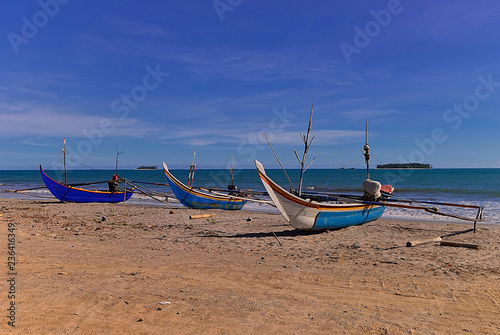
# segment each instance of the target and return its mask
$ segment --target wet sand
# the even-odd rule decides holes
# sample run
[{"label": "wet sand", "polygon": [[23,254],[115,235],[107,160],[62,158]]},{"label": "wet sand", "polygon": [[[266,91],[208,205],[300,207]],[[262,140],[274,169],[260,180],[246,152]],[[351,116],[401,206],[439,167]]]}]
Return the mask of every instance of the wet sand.
[{"label": "wet sand", "polygon": [[[381,219],[364,225],[326,232],[301,232],[294,229],[278,214],[265,212],[173,209],[163,206],[147,206],[123,204],[71,204],[49,201],[1,199],[0,254],[2,258],[0,310],[2,314],[0,332],[26,334],[500,334],[500,226],[478,225],[477,233],[466,232],[473,224],[409,221]],[[15,328],[8,325],[9,292],[7,258],[8,223],[15,223]],[[442,236],[444,241],[478,244],[480,249],[441,246],[439,241],[406,248],[407,241]],[[189,219],[196,214],[216,214],[211,218]]]}]

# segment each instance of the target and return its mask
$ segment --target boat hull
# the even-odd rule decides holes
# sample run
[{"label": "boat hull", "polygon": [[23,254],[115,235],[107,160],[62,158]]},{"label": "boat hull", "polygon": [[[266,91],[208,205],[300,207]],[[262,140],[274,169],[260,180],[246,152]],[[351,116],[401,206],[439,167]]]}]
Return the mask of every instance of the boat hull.
[{"label": "boat hull", "polygon": [[174,194],[181,204],[186,207],[200,209],[212,209],[235,210],[239,210],[248,202],[245,200],[229,197],[213,195],[198,191],[188,187],[182,183],[169,172],[167,165],[163,161],[163,168],[167,179]]},{"label": "boat hull", "polygon": [[95,202],[102,203],[113,203],[126,201],[133,195],[133,191],[121,192],[93,191],[66,185],[56,181],[48,176],[46,174],[40,165],[40,170],[42,178],[46,186],[55,197],[61,201],[66,202],[89,203]]},{"label": "boat hull", "polygon": [[370,205],[354,203],[323,203],[298,197],[287,191],[277,184],[267,176],[261,162],[255,161],[256,166],[263,185],[276,206],[286,220],[295,228],[303,230],[321,230],[334,229],[357,225],[372,221],[380,218],[384,211],[385,207],[381,205]]}]

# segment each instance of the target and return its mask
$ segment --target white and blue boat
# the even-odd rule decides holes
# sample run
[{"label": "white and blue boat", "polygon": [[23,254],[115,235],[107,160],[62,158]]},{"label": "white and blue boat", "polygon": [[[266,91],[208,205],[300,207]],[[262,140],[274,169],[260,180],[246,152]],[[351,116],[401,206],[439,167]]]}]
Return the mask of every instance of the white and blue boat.
[{"label": "white and blue boat", "polygon": [[[259,161],[255,160],[255,164],[262,183],[272,201],[282,215],[294,228],[302,230],[322,230],[335,229],[362,224],[376,220],[382,216],[386,207],[391,207],[422,210],[430,213],[474,222],[474,232],[477,222],[483,221],[483,206],[456,204],[433,201],[422,201],[397,199],[392,196],[394,188],[389,185],[382,185],[378,182],[370,179],[370,171],[369,167],[370,151],[366,136],[363,152],[367,168],[367,177],[363,184],[364,195],[356,195],[338,194],[327,192],[322,193],[302,191],[302,182],[304,173],[312,162],[306,167],[307,153],[314,137],[309,141],[313,111],[312,106],[309,120],[309,124],[306,136],[302,135],[304,146],[302,160],[296,151],[295,154],[300,164],[300,172],[298,190],[293,187],[291,180],[287,177],[292,187],[290,191],[286,190],[267,176],[265,169]],[[478,211],[475,218],[440,212],[437,207],[432,207],[428,205],[436,205],[458,207],[474,209]],[[418,203],[423,205],[416,205],[412,203]],[[278,161],[283,168],[278,158],[275,154]]]},{"label": "white and blue boat", "polygon": [[385,208],[382,204],[367,204],[343,201],[338,198],[337,201],[324,202],[313,200],[313,197],[309,198],[304,194],[305,197],[300,197],[284,189],[267,176],[263,166],[259,161],[255,160],[255,164],[260,177],[265,188],[277,208],[283,216],[294,228],[302,230],[323,230],[341,228],[366,223],[377,219],[381,217]]}]

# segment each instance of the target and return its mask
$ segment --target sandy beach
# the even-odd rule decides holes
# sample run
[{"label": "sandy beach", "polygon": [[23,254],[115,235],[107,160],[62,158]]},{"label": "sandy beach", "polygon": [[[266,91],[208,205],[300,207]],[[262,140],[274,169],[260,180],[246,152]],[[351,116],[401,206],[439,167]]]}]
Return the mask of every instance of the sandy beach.
[{"label": "sandy beach", "polygon": [[[478,225],[477,233],[463,231],[472,228],[472,224],[408,221],[381,219],[364,225],[320,233],[302,232],[294,229],[277,213],[247,211],[193,210],[189,209],[121,204],[71,204],[52,201],[2,199],[0,240],[2,263],[0,291],[2,314],[0,332],[24,334],[500,334],[500,226]],[[15,299],[6,299],[10,290],[7,240],[9,223],[15,224]],[[444,240],[479,245],[479,249],[443,246],[438,241],[407,248],[406,242],[438,236]],[[15,304],[15,328],[8,325],[9,305],[13,300]],[[197,214],[216,214],[209,218],[189,219]]]}]

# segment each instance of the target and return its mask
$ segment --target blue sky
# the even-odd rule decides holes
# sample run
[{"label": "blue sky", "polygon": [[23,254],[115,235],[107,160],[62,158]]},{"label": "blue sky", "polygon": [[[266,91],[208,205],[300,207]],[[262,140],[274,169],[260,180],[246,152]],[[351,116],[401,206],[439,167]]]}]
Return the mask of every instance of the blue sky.
[{"label": "blue sky", "polygon": [[0,169],[33,169],[40,165],[57,168],[57,157],[66,136],[71,153],[70,168],[114,168],[116,148],[124,152],[120,157],[120,168],[134,168],[140,165],[160,165],[163,160],[173,167],[188,167],[195,147],[198,167],[225,167],[233,155],[236,167],[252,167],[254,157],[273,168],[277,166],[262,133],[267,133],[277,153],[288,167],[297,167],[292,151],[302,149],[299,133],[306,131],[310,108],[314,98],[313,133],[315,137],[310,158],[316,157],[314,168],[338,168],[353,161],[351,167],[363,167],[360,148],[364,145],[365,120],[368,124],[373,164],[415,161],[429,163],[436,167],[500,167],[499,129],[500,77],[500,26],[498,22],[500,3],[493,1],[313,1],[253,1],[241,0],[167,1],[116,1],[43,0],[1,3],[0,94]]}]

